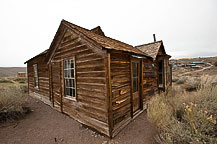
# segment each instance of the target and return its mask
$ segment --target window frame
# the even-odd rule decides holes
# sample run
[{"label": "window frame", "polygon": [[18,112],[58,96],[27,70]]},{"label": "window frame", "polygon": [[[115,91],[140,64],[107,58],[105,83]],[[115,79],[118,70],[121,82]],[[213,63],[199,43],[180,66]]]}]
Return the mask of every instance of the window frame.
[{"label": "window frame", "polygon": [[40,89],[39,88],[39,82],[38,69],[38,65],[37,64],[33,64],[33,68],[34,76],[33,75],[34,81],[34,88]]},{"label": "window frame", "polygon": [[[133,85],[132,89],[133,87],[132,92],[134,93],[139,92],[139,62],[137,61],[132,61],[132,79]],[[135,68],[136,72],[136,73],[134,73],[134,62],[136,65],[136,70]],[[134,85],[134,78],[136,81],[136,85]],[[133,75],[135,74],[135,76]]]},{"label": "window frame", "polygon": [[[76,88],[77,90],[76,83],[76,75],[75,56],[72,56],[72,57],[64,59],[63,60],[63,77],[64,93],[63,98],[69,99],[72,100],[77,100],[77,93],[75,92],[77,92]],[[67,94],[66,88],[68,88],[72,89],[72,96],[68,95]],[[70,88],[70,86],[66,86],[66,82],[67,84],[66,80],[70,80],[68,81],[68,84],[71,79],[72,80],[72,84],[71,82],[72,85]],[[65,65],[65,61],[70,61],[70,69],[68,66],[66,69]],[[73,64],[74,66],[72,69],[71,65],[71,61],[73,60]],[[74,75],[73,75],[74,77],[71,76],[71,70],[73,70]],[[65,71],[67,71],[66,74],[67,72],[67,76],[65,76]],[[70,71],[70,73],[68,76],[68,72]],[[73,80],[74,82],[74,88],[73,85]],[[73,94],[73,89],[74,91],[74,97]],[[71,77],[68,77],[69,76]]]}]

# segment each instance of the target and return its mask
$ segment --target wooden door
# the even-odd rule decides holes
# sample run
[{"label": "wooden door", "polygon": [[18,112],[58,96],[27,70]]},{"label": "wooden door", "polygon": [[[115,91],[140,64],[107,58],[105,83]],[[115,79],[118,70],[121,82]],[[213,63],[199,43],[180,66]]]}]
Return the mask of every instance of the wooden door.
[{"label": "wooden door", "polygon": [[52,93],[51,97],[53,98],[51,98],[53,103],[53,106],[57,108],[60,108],[61,112],[62,110],[62,89],[61,84],[62,76],[61,78],[62,72],[62,68],[61,70],[62,64],[62,63],[58,61],[59,62],[51,62],[51,78],[52,76],[51,81],[52,79],[51,84],[52,90],[51,95]]},{"label": "wooden door", "polygon": [[140,84],[141,78],[140,65],[140,61],[138,60],[134,60],[132,61],[131,62],[131,79],[132,85],[131,83],[132,97],[132,106],[133,114],[134,114],[139,110],[141,106],[140,105]]}]

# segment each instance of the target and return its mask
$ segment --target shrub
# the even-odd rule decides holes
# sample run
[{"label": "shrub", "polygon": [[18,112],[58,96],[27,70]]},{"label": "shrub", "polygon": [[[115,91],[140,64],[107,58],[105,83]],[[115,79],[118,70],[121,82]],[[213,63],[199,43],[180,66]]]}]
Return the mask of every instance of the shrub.
[{"label": "shrub", "polygon": [[184,79],[180,79],[175,83],[178,84],[184,84],[186,80]]},{"label": "shrub", "polygon": [[9,121],[11,121],[17,119],[21,117],[26,113],[29,112],[29,109],[25,107],[23,107],[23,105],[27,97],[26,96],[23,92],[19,86],[10,86],[6,87],[1,87],[0,94],[0,122]]},{"label": "shrub", "polygon": [[13,83],[11,81],[5,78],[1,78],[3,79],[0,79],[0,83]]},{"label": "shrub", "polygon": [[27,78],[17,78],[13,80],[17,82],[24,84],[22,83],[27,83]]},{"label": "shrub", "polygon": [[179,79],[177,77],[173,76],[172,78],[172,82],[177,82]]},{"label": "shrub", "polygon": [[28,85],[24,84],[25,85],[20,85],[20,90],[21,88],[22,93],[27,93],[28,91]]},{"label": "shrub", "polygon": [[172,90],[168,92],[168,95],[161,94],[154,97],[149,103],[147,112],[148,114],[148,118],[151,122],[155,124],[160,133],[159,136],[162,143],[217,143],[217,123],[216,125],[217,117],[217,86],[213,87],[207,82],[210,80],[206,80],[198,89],[198,91],[189,93],[190,92],[182,92],[176,93]]},{"label": "shrub", "polygon": [[195,91],[199,88],[201,83],[201,79],[196,77],[189,77],[186,81],[185,85],[183,87],[185,90],[191,92],[191,91]]},{"label": "shrub", "polygon": [[217,60],[214,64],[217,68]]}]

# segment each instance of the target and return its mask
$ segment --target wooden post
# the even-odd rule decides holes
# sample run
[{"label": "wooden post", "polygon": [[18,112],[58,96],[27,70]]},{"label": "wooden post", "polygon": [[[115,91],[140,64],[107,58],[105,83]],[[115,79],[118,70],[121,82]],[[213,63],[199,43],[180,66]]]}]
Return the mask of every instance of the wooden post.
[{"label": "wooden post", "polygon": [[110,53],[106,52],[105,59],[106,74],[106,78],[107,92],[107,98],[108,114],[108,119],[109,131],[109,135],[111,139],[112,137],[113,127],[113,123],[112,108],[112,95],[111,80],[111,74],[110,59]]},{"label": "wooden post", "polygon": [[60,94],[60,98],[61,96],[60,103],[60,111],[63,112],[63,101],[62,103],[63,99],[62,88],[62,62],[64,61],[60,61],[59,64],[60,67],[59,72],[60,70],[59,75],[59,80]]},{"label": "wooden post", "polygon": [[140,69],[141,68],[140,74],[141,78],[140,77],[141,81],[140,84],[140,90],[141,88],[140,93],[140,101],[141,111],[143,108],[143,58],[140,63],[141,63]]},{"label": "wooden post", "polygon": [[131,56],[129,60],[130,62],[130,82],[131,86],[130,91],[130,96],[131,110],[131,118],[133,118],[133,80],[132,79],[133,75],[132,70],[132,59]]},{"label": "wooden post", "polygon": [[51,103],[52,97],[51,99],[52,95],[52,90],[51,86],[52,84],[51,77],[52,79],[51,74],[51,64],[49,62],[48,67],[50,69],[48,69],[49,83],[49,99]]},{"label": "wooden post", "polygon": [[54,63],[50,62],[51,66],[51,95],[52,105],[54,108],[54,99],[53,86],[53,74],[52,69],[53,71],[52,64]]},{"label": "wooden post", "polygon": [[29,94],[29,84],[30,80],[29,79],[29,75],[28,70],[29,64],[27,62],[27,72],[28,84],[28,96]]}]

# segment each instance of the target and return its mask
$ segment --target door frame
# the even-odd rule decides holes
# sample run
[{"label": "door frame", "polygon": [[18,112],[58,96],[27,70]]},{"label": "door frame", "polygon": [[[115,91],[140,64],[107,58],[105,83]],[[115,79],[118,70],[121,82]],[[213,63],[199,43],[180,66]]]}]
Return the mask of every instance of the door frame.
[{"label": "door frame", "polygon": [[[143,81],[143,59],[142,59],[131,57],[130,60],[130,73],[131,89],[130,87],[131,95],[131,116],[132,118],[136,116],[143,108],[143,102],[142,98],[143,92],[143,83],[142,85]],[[138,78],[139,76],[138,82],[139,80],[138,85],[138,89],[139,95],[138,93],[139,98],[139,102],[138,103],[139,106],[138,111],[137,109],[134,113],[133,108],[133,68],[132,64],[133,62],[137,62],[139,64],[138,69]]]}]

